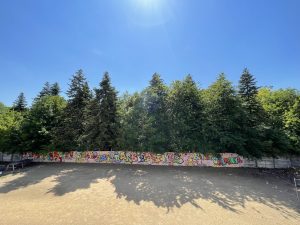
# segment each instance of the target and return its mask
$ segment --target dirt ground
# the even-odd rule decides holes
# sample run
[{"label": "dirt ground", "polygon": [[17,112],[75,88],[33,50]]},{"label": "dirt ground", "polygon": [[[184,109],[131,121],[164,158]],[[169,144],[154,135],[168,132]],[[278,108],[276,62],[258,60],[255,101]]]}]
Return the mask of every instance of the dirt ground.
[{"label": "dirt ground", "polygon": [[198,224],[273,224],[300,224],[300,201],[298,202],[292,185],[286,181],[270,175],[259,175],[255,170],[247,169],[179,167],[114,165],[96,164],[38,164],[24,169],[16,173],[0,177],[0,225],[12,224],[16,225],[31,224],[29,225],[82,224],[154,224],[187,225]]}]

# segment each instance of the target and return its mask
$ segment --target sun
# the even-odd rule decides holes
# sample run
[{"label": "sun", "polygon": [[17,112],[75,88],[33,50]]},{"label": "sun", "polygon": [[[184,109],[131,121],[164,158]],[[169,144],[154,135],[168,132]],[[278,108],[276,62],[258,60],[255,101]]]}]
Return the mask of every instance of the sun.
[{"label": "sun", "polygon": [[135,0],[135,3],[137,6],[146,10],[150,9],[154,9],[158,7],[162,4],[163,0]]},{"label": "sun", "polygon": [[140,25],[144,27],[149,27],[163,25],[168,21],[169,21],[172,16],[172,14],[170,4],[171,0],[130,0],[131,4],[131,8],[130,13],[128,17],[134,24],[136,24]]}]

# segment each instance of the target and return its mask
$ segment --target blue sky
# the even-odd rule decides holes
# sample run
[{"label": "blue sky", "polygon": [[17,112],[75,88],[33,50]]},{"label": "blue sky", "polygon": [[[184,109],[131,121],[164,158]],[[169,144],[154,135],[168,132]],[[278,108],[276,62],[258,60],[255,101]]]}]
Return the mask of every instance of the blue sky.
[{"label": "blue sky", "polygon": [[53,82],[58,81],[65,93],[72,74],[81,67],[84,71],[91,87],[97,86],[105,70],[111,74],[113,84],[119,92],[140,90],[147,86],[153,72],[159,72],[167,84],[176,79],[181,79],[187,74],[191,74],[201,87],[208,87],[220,72],[224,72],[231,81],[236,85],[242,70],[245,66],[256,76],[259,85],[271,85],[277,88],[291,87],[300,89],[300,0],[152,0],[62,0],[11,0],[0,2],[0,101],[10,106],[22,90],[30,103],[46,81]]}]

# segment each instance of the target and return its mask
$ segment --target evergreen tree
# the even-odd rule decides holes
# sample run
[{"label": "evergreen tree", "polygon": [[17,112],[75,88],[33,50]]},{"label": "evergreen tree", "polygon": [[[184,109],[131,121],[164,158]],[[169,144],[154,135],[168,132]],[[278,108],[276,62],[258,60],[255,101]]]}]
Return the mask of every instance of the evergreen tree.
[{"label": "evergreen tree", "polygon": [[12,109],[15,111],[21,112],[26,111],[27,102],[26,101],[25,96],[23,92],[22,91],[14,103]]},{"label": "evergreen tree", "polygon": [[105,72],[102,80],[100,83],[100,88],[95,90],[95,97],[90,103],[87,109],[86,114],[85,135],[84,133],[83,139],[87,141],[88,146],[91,148],[99,148],[102,150],[110,150],[117,147],[117,141],[119,134],[119,122],[117,108],[117,94],[115,90],[111,85],[109,74]]},{"label": "evergreen tree", "polygon": [[250,122],[254,125],[258,120],[262,119],[263,115],[262,114],[262,109],[261,105],[257,99],[258,89],[257,84],[256,86],[256,81],[252,74],[250,74],[247,68],[245,68],[240,78],[239,83],[239,88],[238,93],[242,101],[243,108],[246,110],[249,117],[249,122]]},{"label": "evergreen tree", "polygon": [[262,107],[257,98],[258,91],[258,87],[256,85],[256,81],[252,74],[245,68],[240,78],[239,83],[239,88],[238,93],[242,104],[242,108],[244,111],[244,119],[242,124],[239,124],[243,127],[242,132],[244,136],[245,140],[245,148],[248,154],[259,157],[263,154],[264,147],[263,140],[263,136],[265,131],[265,127],[263,111]]},{"label": "evergreen tree", "polygon": [[50,92],[52,96],[56,96],[60,94],[60,87],[58,83],[59,82],[55,82],[52,86],[51,84]]},{"label": "evergreen tree", "polygon": [[147,113],[146,125],[147,129],[145,131],[145,145],[147,146],[147,150],[151,151],[162,152],[166,151],[170,148],[170,143],[169,136],[170,138],[169,129],[169,118],[167,112],[167,98],[168,90],[164,83],[159,74],[155,73],[150,81],[150,86],[146,89],[144,93],[144,97],[145,105]]},{"label": "evergreen tree", "polygon": [[171,122],[170,128],[171,132],[171,136],[170,140],[172,144],[172,149],[179,151],[195,151],[203,150],[204,144],[204,138],[203,131],[205,119],[204,112],[204,104],[197,86],[189,74],[183,81],[175,81],[172,85],[168,97],[168,110]]},{"label": "evergreen tree", "polygon": [[62,148],[65,150],[69,150],[74,149],[83,150],[85,147],[82,142],[81,138],[84,133],[84,125],[85,121],[84,112],[86,108],[89,103],[91,97],[91,93],[87,82],[82,70],[78,70],[73,76],[67,92],[69,98],[65,109],[62,117],[63,117],[61,125],[55,130],[55,142],[57,146]]},{"label": "evergreen tree", "polygon": [[133,95],[125,94],[120,100],[120,116],[121,130],[120,147],[123,149],[127,149],[133,151],[144,151],[149,149],[147,139],[148,138],[149,126],[151,125],[148,120],[147,111],[145,105],[144,97],[144,93],[134,93]]},{"label": "evergreen tree", "polygon": [[149,86],[142,91],[132,95],[126,94],[118,100],[116,90],[112,87],[108,73],[105,73],[99,87],[95,89],[95,96],[91,92],[81,69],[73,75],[67,94],[69,98],[67,102],[59,95],[60,89],[57,83],[51,85],[47,82],[28,111],[26,107],[26,100],[22,92],[11,109],[0,103],[0,149],[12,153],[24,151],[59,150],[80,150],[95,149],[108,150],[121,148],[125,150],[138,151],[153,151],[161,153],[168,151],[176,151],[185,152],[189,151],[222,152],[235,152],[247,156],[277,156],[291,154],[300,154],[300,96],[299,91],[292,89],[285,89],[273,90],[269,88],[258,88],[254,77],[246,68],[241,75],[237,92],[223,74],[207,89],[201,91],[189,75],[182,81],[174,81],[169,89],[157,73],[152,76]]},{"label": "evergreen tree", "polygon": [[244,139],[241,133],[241,124],[243,120],[243,116],[239,102],[234,89],[231,84],[226,78],[222,72],[219,76],[216,82],[215,82],[203,93],[205,98],[206,106],[207,119],[206,128],[206,138],[208,141],[208,148],[213,151],[220,152],[235,152],[239,153],[244,154]]},{"label": "evergreen tree", "polygon": [[42,97],[51,95],[51,86],[49,82],[46,82],[44,85],[43,89],[41,90],[36,99],[36,100],[42,98]]}]

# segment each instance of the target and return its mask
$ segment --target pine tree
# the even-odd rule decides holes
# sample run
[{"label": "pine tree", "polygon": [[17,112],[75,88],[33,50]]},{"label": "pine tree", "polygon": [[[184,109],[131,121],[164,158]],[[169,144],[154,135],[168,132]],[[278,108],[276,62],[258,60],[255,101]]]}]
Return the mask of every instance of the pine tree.
[{"label": "pine tree", "polygon": [[105,72],[102,80],[100,83],[100,88],[95,90],[95,97],[90,103],[88,108],[86,112],[86,121],[84,138],[87,142],[90,148],[99,148],[102,150],[110,150],[117,147],[117,141],[119,134],[119,122],[117,110],[117,94],[115,90],[111,85],[109,74]]},{"label": "pine tree", "polygon": [[69,98],[65,109],[63,115],[62,123],[55,131],[55,142],[57,145],[65,150],[69,150],[74,149],[83,150],[85,147],[82,142],[81,138],[84,132],[84,125],[85,121],[84,112],[86,108],[89,103],[91,97],[91,93],[87,82],[82,70],[78,70],[73,76],[67,92]]},{"label": "pine tree", "polygon": [[244,108],[247,112],[250,117],[251,123],[255,124],[254,123],[258,120],[261,119],[262,113],[262,108],[260,104],[257,99],[258,89],[257,84],[256,86],[256,81],[252,74],[251,75],[246,67],[243,72],[239,81],[239,88],[238,93],[242,101],[242,104]]},{"label": "pine tree", "polygon": [[204,110],[204,104],[197,86],[189,74],[183,81],[175,81],[172,85],[168,97],[168,110],[171,121],[170,129],[171,131],[171,136],[170,140],[172,144],[172,149],[176,150],[189,151],[195,151],[203,150],[204,139],[203,138],[203,125],[205,121]]},{"label": "pine tree", "polygon": [[240,78],[239,83],[239,88],[238,93],[242,104],[242,108],[244,111],[244,119],[241,125],[243,128],[242,133],[244,134],[245,142],[245,148],[247,152],[251,155],[258,157],[262,155],[263,151],[263,140],[262,142],[263,136],[264,130],[263,130],[265,126],[263,125],[264,121],[264,117],[263,112],[261,105],[257,99],[258,89],[255,78],[250,73],[247,68],[245,68]]},{"label": "pine tree", "polygon": [[27,103],[23,92],[21,92],[16,100],[13,105],[12,109],[15,111],[21,112],[26,111],[26,109]]},{"label": "pine tree", "polygon": [[60,94],[60,87],[58,83],[59,82],[56,82],[52,85],[51,86],[50,91],[52,96],[56,96]]},{"label": "pine tree", "polygon": [[150,81],[150,86],[145,90],[144,95],[145,106],[147,113],[146,123],[145,127],[146,127],[144,135],[145,140],[145,144],[146,150],[150,151],[163,152],[168,150],[170,146],[170,142],[169,137],[170,137],[169,130],[169,119],[167,111],[167,98],[168,90],[164,83],[159,74],[155,73]]},{"label": "pine tree", "polygon": [[223,73],[219,75],[219,76],[216,82],[215,82],[203,93],[205,98],[206,106],[207,119],[206,128],[206,139],[208,140],[209,148],[214,151],[219,152],[231,152],[244,153],[244,139],[241,133],[241,129],[242,129],[240,125],[243,120],[243,116],[237,96],[231,82],[228,81]]},{"label": "pine tree", "polygon": [[45,96],[47,96],[51,95],[51,86],[49,82],[46,82],[44,85],[43,89],[41,90],[37,98],[35,99],[39,99]]}]

